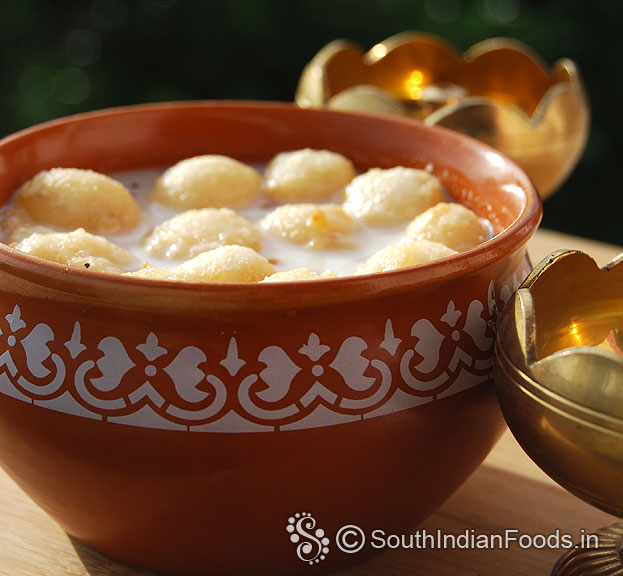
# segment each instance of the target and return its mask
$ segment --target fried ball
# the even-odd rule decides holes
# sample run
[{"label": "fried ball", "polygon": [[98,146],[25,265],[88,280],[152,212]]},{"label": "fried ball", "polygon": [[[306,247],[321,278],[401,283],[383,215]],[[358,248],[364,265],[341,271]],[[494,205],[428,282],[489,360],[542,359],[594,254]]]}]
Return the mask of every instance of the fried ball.
[{"label": "fried ball", "polygon": [[249,247],[233,245],[226,245],[201,254],[171,269],[162,269],[147,265],[140,270],[127,274],[136,277],[197,283],[206,282],[258,282],[275,272],[268,260]]},{"label": "fried ball", "polygon": [[122,273],[122,267],[130,265],[133,259],[131,254],[101,236],[93,235],[81,228],[70,232],[36,232],[19,241],[14,242],[10,245],[25,253],[47,260],[59,263],[67,266],[105,272]]},{"label": "fried ball", "polygon": [[359,229],[359,224],[347,215],[341,206],[336,204],[287,204],[277,208],[263,218],[260,223],[266,230],[296,244],[307,244],[313,248],[320,249],[349,247],[348,238],[351,233]]},{"label": "fried ball", "polygon": [[383,226],[396,225],[410,220],[422,212],[444,199],[442,187],[438,179],[427,171],[402,167],[396,167],[389,169],[372,169],[354,178],[345,191],[346,199],[344,205],[345,211],[353,217],[362,219],[372,226]]},{"label": "fried ball", "polygon": [[182,160],[164,172],[155,185],[152,197],[156,201],[179,210],[196,209],[210,207],[218,208],[223,207],[237,208],[251,204],[255,200],[260,188],[262,178],[257,170],[232,158],[219,155],[203,155]]},{"label": "fried ball", "polygon": [[265,283],[290,282],[322,279],[329,278],[336,278],[337,276],[334,271],[328,270],[321,274],[311,271],[306,268],[298,268],[285,271],[279,272],[265,278],[262,282]]},{"label": "fried ball", "polygon": [[450,256],[458,252],[440,243],[426,240],[416,240],[406,237],[398,242],[390,245],[378,251],[356,270],[360,274],[364,274],[389,271],[422,264]]},{"label": "fried ball", "polygon": [[189,210],[178,215],[157,226],[144,242],[145,249],[158,257],[175,258],[188,258],[224,245],[234,244],[259,249],[261,242],[260,232],[247,220],[230,209],[204,208]]},{"label": "fried ball", "polygon": [[39,173],[20,188],[17,193],[15,203],[17,207],[25,209],[29,216],[39,223],[71,229],[81,227],[90,232],[114,234],[128,231],[136,226],[142,217],[139,208],[129,191],[119,182],[105,175],[89,170],[69,168],[54,168]]},{"label": "fried ball", "polygon": [[342,190],[356,175],[355,169],[351,161],[340,154],[326,150],[315,150],[305,149],[281,153],[274,157],[267,167],[265,175],[264,189],[268,195],[280,202],[286,203],[324,201],[328,200],[338,191]]},{"label": "fried ball", "polygon": [[491,236],[488,226],[472,211],[460,204],[452,203],[439,203],[415,218],[408,226],[406,232],[407,236],[417,240],[429,240],[441,243],[457,251],[465,251],[487,240]]}]

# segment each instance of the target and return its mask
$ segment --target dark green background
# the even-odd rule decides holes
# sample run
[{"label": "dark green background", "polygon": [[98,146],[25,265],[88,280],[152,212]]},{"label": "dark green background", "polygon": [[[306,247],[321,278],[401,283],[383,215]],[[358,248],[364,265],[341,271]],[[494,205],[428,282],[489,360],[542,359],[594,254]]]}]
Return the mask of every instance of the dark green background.
[{"label": "dark green background", "polygon": [[408,30],[426,31],[441,36],[462,52],[480,40],[496,36],[514,37],[530,45],[549,65],[562,56],[576,60],[585,81],[592,109],[592,124],[588,146],[576,170],[555,196],[545,202],[543,226],[623,245],[621,186],[621,114],[623,59],[623,3],[617,1],[423,0],[321,0],[309,1],[213,0],[89,0],[69,2],[34,0],[0,0],[0,136],[38,122],[91,109],[142,102],[187,99],[262,99],[292,101],[301,69],[325,43],[340,37],[357,41],[365,50],[392,34]]}]

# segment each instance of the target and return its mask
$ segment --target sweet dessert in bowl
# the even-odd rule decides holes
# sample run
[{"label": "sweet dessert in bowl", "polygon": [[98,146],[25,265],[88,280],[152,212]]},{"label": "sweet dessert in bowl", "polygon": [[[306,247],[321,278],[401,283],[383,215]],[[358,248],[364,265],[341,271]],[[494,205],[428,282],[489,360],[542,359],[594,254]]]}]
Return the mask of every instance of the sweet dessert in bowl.
[{"label": "sweet dessert in bowl", "polygon": [[399,167],[425,169],[439,179],[449,197],[491,222],[494,237],[472,248],[422,265],[381,272],[289,282],[188,282],[115,273],[47,261],[0,244],[0,463],[19,485],[71,535],[116,559],[157,572],[176,574],[292,573],[329,571],[364,558],[370,547],[353,556],[339,551],[332,538],[346,524],[396,533],[408,531],[444,501],[482,461],[504,428],[490,380],[495,313],[529,271],[524,247],[540,221],[540,200],[523,171],[485,145],[446,130],[425,127],[404,119],[295,108],[280,104],[224,103],[180,103],[101,111],[34,127],[0,141],[0,194],[3,204],[40,172],[60,167],[111,174],[175,166],[179,161],[203,155],[223,155],[249,165],[262,165],[280,153],[301,149],[328,150],[348,158],[358,172]]}]

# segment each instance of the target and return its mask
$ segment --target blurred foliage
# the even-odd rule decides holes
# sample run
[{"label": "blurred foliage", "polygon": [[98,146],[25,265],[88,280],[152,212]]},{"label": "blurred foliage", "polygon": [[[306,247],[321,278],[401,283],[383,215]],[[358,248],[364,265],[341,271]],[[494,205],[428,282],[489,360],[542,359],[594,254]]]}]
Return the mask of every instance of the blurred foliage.
[{"label": "blurred foliage", "polygon": [[365,50],[390,35],[410,29],[438,34],[462,52],[480,40],[496,36],[512,37],[529,44],[549,65],[562,56],[576,60],[585,81],[592,109],[592,126],[588,147],[578,167],[559,192],[545,203],[544,226],[623,245],[619,173],[620,151],[623,44],[619,28],[623,20],[623,3],[606,0],[579,1],[477,0],[93,0],[58,2],[49,0],[1,0],[0,5],[0,136],[39,122],[69,114],[106,107],[153,101],[188,99],[241,99],[292,100],[301,69],[325,43],[340,37],[357,41]]}]

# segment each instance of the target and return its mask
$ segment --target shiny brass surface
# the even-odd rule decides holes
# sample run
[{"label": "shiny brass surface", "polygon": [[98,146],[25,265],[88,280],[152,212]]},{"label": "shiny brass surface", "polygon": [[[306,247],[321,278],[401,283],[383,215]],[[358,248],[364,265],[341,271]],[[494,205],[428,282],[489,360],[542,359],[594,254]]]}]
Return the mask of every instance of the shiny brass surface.
[{"label": "shiny brass surface", "polygon": [[511,430],[528,455],[551,477],[571,492],[594,505],[619,517],[623,516],[623,254],[601,270],[588,255],[573,251],[561,251],[552,254],[537,266],[506,305],[498,326],[495,382],[502,409]]},{"label": "shiny brass surface", "polygon": [[345,40],[335,40],[320,50],[302,72],[295,99],[301,107],[327,107],[411,116],[431,125],[441,125],[483,140],[515,160],[531,176],[543,198],[552,194],[567,177],[577,162],[585,146],[589,128],[589,107],[577,67],[570,59],[559,60],[548,70],[540,58],[526,46],[510,39],[494,38],[477,44],[462,55],[438,37],[412,32],[390,37],[364,53],[358,45]]}]

